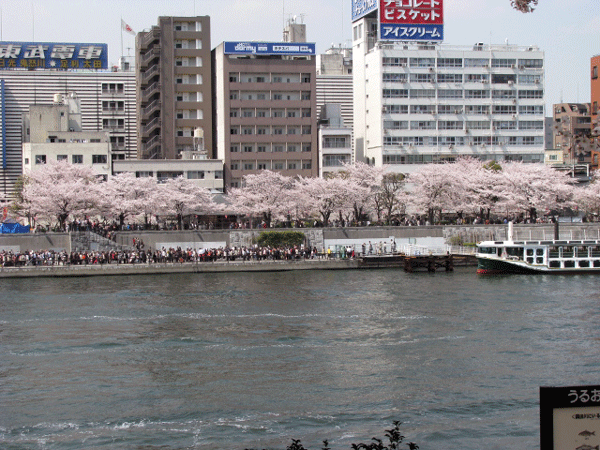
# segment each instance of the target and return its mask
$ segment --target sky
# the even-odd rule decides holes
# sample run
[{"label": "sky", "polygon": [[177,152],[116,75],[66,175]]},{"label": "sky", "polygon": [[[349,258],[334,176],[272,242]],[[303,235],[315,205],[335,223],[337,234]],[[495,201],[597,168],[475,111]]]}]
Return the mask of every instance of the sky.
[{"label": "sky", "polygon": [[[158,16],[211,16],[211,49],[225,41],[256,41],[277,42],[282,40],[283,27],[294,15],[297,22],[306,24],[307,41],[316,43],[317,53],[324,53],[332,44],[351,47],[351,0],[0,0],[0,41],[98,43],[107,43],[109,50],[109,65],[116,65],[122,49],[125,55],[134,55],[134,36],[121,32],[121,18],[137,33],[158,24]],[[590,102],[590,57],[600,54],[600,0],[541,0],[533,13],[523,14],[511,8],[509,0],[444,0],[444,44],[473,46],[477,42],[526,46],[537,45],[545,54],[545,86],[547,107],[560,102]],[[546,115],[551,116],[552,110],[547,108]]]}]

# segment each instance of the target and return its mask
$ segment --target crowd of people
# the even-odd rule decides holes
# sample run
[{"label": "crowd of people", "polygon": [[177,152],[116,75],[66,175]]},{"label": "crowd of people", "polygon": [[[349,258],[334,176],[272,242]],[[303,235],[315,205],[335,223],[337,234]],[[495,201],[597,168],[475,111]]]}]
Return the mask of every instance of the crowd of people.
[{"label": "crowd of people", "polygon": [[396,241],[384,242],[366,242],[361,245],[353,245],[339,246],[335,248],[319,249],[312,247],[298,246],[277,248],[256,246],[246,247],[224,247],[207,249],[203,248],[198,249],[175,247],[177,248],[146,249],[142,240],[138,238],[133,238],[133,249],[129,250],[95,251],[76,251],[68,252],[64,250],[17,251],[7,250],[0,251],[0,266],[5,267],[59,266],[78,265],[129,264],[201,263],[207,262],[254,261],[287,261],[336,258],[349,259],[369,255],[378,255],[396,252]]}]

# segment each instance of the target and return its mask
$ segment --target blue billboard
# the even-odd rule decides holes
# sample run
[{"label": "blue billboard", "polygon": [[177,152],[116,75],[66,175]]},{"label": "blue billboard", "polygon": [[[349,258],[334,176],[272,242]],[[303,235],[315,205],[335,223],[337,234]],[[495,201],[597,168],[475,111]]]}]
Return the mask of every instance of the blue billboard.
[{"label": "blue billboard", "polygon": [[352,0],[352,20],[353,22],[378,9],[379,0]]},{"label": "blue billboard", "polygon": [[0,69],[27,69],[31,70],[38,69],[80,69],[97,70],[108,69],[108,44],[74,43],[17,42],[0,41]]},{"label": "blue billboard", "polygon": [[307,56],[316,54],[316,43],[304,43],[282,42],[278,43],[256,42],[224,42],[224,54],[242,54],[265,55],[284,55]]}]

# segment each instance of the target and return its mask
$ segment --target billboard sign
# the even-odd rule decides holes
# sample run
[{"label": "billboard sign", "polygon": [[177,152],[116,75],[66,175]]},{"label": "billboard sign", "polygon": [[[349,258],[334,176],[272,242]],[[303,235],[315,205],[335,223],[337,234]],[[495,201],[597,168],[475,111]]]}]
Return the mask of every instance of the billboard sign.
[{"label": "billboard sign", "polygon": [[266,55],[281,55],[304,56],[316,55],[316,43],[304,43],[282,42],[277,43],[257,42],[224,42],[224,54],[243,54]]},{"label": "billboard sign", "polygon": [[443,41],[443,0],[379,0],[380,39],[385,40],[412,41]]},{"label": "billboard sign", "polygon": [[352,0],[352,22],[353,22],[378,9],[379,0]]},{"label": "billboard sign", "polygon": [[108,69],[108,44],[72,43],[19,42],[0,41],[0,69],[27,69],[31,70],[38,69],[78,69],[97,70]]},{"label": "billboard sign", "polygon": [[586,386],[552,387],[540,387],[540,450],[581,449],[591,450],[599,448],[600,444],[600,385],[590,385]]}]

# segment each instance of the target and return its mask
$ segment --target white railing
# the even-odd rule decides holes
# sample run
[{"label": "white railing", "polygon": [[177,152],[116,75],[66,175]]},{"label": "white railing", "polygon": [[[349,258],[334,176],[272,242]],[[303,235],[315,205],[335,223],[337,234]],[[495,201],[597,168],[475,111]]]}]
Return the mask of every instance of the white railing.
[{"label": "white railing", "polygon": [[453,255],[473,255],[477,252],[475,247],[452,246],[448,245],[438,246],[422,246],[410,244],[399,245],[398,251],[408,256],[437,256],[450,254]]}]

